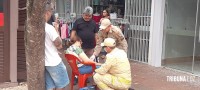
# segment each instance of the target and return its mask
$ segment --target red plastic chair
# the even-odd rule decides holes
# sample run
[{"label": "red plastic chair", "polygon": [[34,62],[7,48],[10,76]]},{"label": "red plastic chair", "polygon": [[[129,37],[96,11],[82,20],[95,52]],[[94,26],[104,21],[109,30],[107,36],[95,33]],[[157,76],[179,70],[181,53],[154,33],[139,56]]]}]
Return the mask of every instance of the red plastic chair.
[{"label": "red plastic chair", "polygon": [[[70,66],[72,70],[72,74],[71,85],[71,90],[73,90],[73,87],[75,75],[78,76],[78,83],[79,89],[83,87],[87,86],[87,85],[86,81],[88,77],[92,76],[94,71],[96,68],[95,63],[84,63],[79,60],[80,59],[75,56],[71,54],[65,54],[65,57]],[[92,72],[88,74],[80,74],[79,70],[78,69],[76,61],[77,63],[77,61],[85,65],[91,65],[92,67]]]}]

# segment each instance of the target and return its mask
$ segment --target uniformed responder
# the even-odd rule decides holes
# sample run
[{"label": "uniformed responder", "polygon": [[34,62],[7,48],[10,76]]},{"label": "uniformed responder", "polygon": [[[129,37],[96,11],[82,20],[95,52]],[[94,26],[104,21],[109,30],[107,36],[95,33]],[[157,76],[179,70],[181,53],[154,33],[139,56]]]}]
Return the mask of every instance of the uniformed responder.
[{"label": "uniformed responder", "polygon": [[108,54],[106,55],[106,59],[105,63],[101,65],[101,67],[95,70],[96,74],[93,76],[94,80],[94,81],[101,90],[128,90],[129,87],[130,89],[131,83],[131,73],[130,64],[128,60],[126,52],[123,50],[116,48],[116,43],[114,39],[110,38],[106,38],[102,44],[101,45]]},{"label": "uniformed responder", "polygon": [[102,43],[105,38],[111,38],[115,39],[116,43],[116,47],[123,50],[127,53],[127,49],[128,47],[127,42],[121,30],[121,29],[116,26],[112,25],[109,19],[103,19],[99,28],[100,28],[99,33],[98,31],[98,36],[95,49],[94,50],[94,55],[97,56],[98,56],[102,48],[100,44]]}]

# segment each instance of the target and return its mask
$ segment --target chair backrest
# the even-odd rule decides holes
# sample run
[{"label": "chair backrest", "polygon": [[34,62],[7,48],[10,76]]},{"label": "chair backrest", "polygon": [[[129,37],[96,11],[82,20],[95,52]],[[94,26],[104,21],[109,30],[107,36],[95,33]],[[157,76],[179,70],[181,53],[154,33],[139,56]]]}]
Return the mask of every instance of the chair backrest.
[{"label": "chair backrest", "polygon": [[77,66],[77,61],[80,62],[81,62],[75,55],[69,54],[65,54],[65,57],[71,68],[73,73],[77,75],[78,74],[80,74]]}]

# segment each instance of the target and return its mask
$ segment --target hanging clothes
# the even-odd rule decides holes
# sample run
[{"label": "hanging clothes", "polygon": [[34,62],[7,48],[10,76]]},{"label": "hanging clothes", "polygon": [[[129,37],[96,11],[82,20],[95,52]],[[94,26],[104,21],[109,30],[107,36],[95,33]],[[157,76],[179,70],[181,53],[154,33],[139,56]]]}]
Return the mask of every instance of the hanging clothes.
[{"label": "hanging clothes", "polygon": [[100,4],[100,0],[93,0],[93,5],[99,5]]},{"label": "hanging clothes", "polygon": [[68,26],[68,35],[70,36],[72,28],[73,28],[73,24],[74,22],[73,21],[69,23]]},{"label": "hanging clothes", "polygon": [[107,0],[102,0],[104,6],[108,6],[109,1]]},{"label": "hanging clothes", "polygon": [[61,31],[61,39],[63,39],[67,38],[66,34],[67,24],[62,24]]},{"label": "hanging clothes", "polygon": [[4,26],[4,13],[0,13],[0,27],[3,26]]},{"label": "hanging clothes", "polygon": [[67,23],[66,25],[66,38],[70,37],[69,36],[69,27]]},{"label": "hanging clothes", "polygon": [[99,23],[101,18],[100,14],[96,13],[94,14],[93,15],[93,19],[96,23],[97,25]]}]

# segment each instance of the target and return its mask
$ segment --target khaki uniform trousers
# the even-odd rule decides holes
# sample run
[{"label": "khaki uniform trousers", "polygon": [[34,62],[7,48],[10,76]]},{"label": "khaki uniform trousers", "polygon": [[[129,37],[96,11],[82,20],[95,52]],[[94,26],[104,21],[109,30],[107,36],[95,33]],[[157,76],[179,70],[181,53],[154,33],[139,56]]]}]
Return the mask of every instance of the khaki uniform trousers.
[{"label": "khaki uniform trousers", "polygon": [[94,80],[94,81],[97,85],[100,90],[128,90],[128,89],[131,85],[131,81],[127,81],[120,78],[112,75],[110,74],[106,74],[102,75],[97,73],[93,76]]}]

